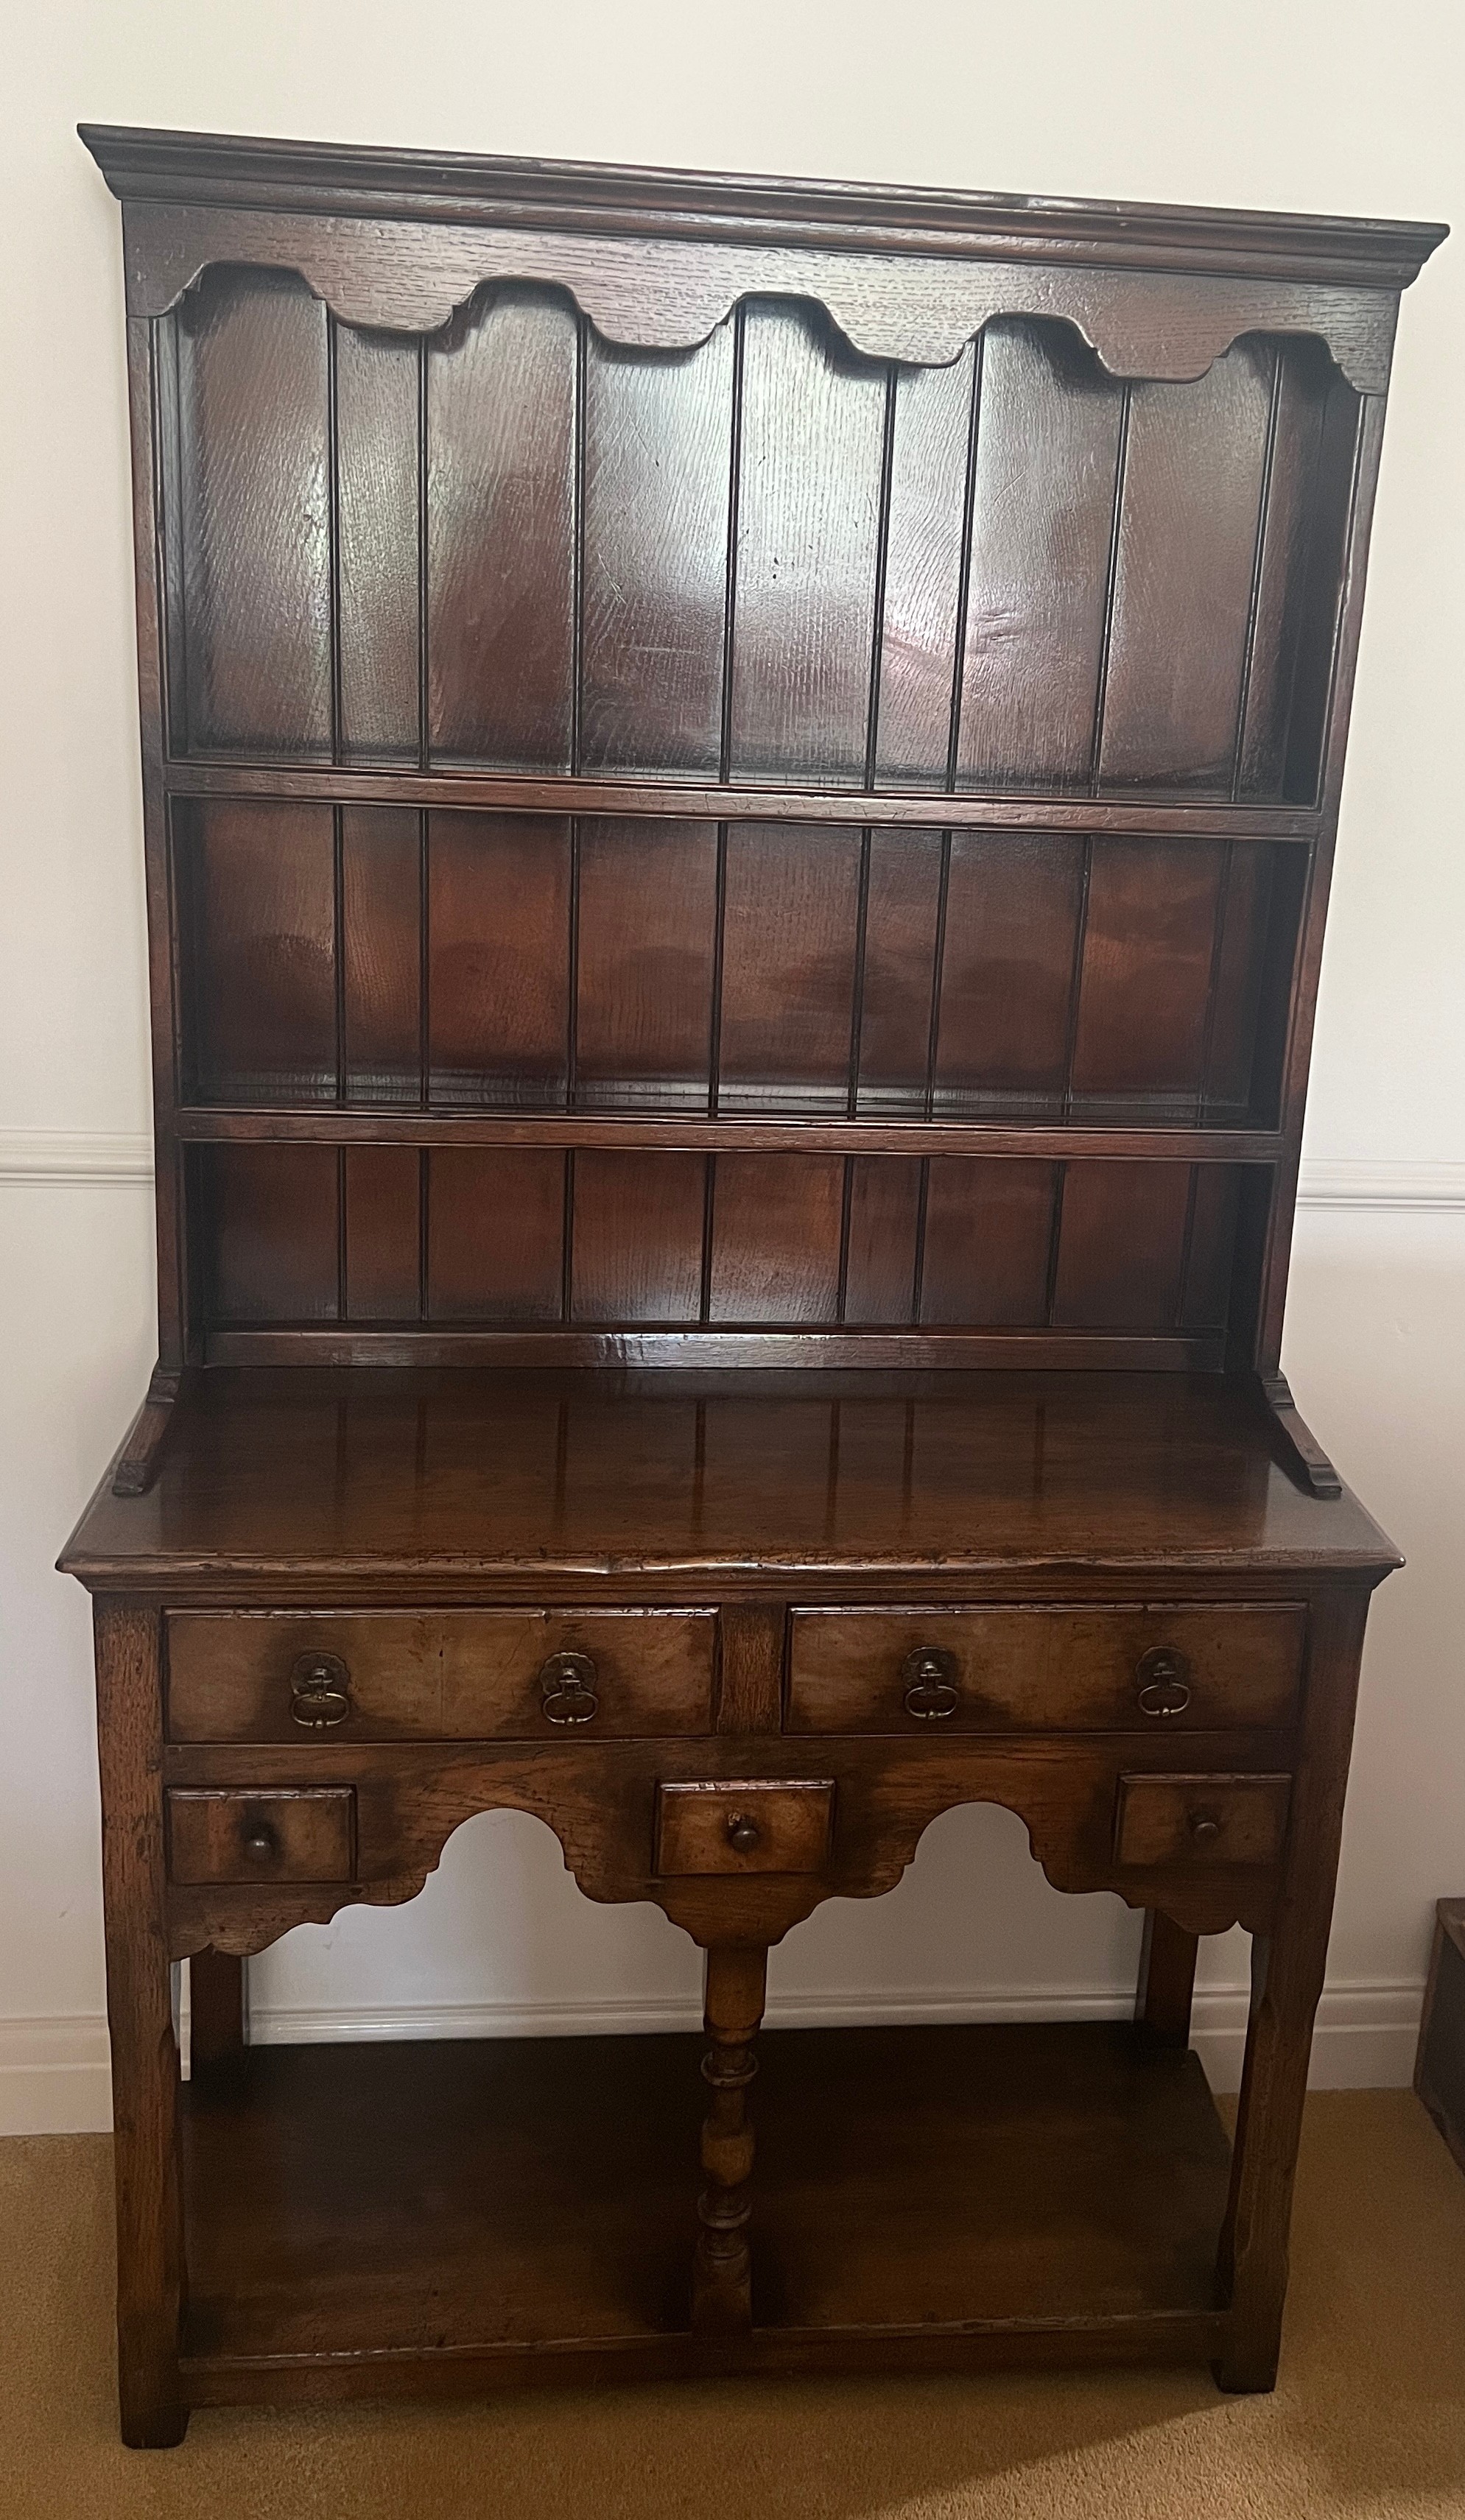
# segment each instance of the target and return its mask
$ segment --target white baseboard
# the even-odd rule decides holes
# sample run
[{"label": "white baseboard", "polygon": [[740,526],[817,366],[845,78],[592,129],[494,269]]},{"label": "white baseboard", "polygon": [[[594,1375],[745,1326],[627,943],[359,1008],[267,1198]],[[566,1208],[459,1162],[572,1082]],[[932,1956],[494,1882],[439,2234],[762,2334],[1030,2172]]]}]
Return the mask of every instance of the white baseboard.
[{"label": "white baseboard", "polygon": [[0,2019],[0,2136],[109,2132],[112,2125],[111,2074],[107,2023],[104,2013]]},{"label": "white baseboard", "polygon": [[[623,1997],[571,2003],[492,2002],[479,2004],[259,2007],[251,2014],[251,2040],[262,2045],[696,2030],[701,2017],[694,2000]],[[0,2136],[107,2131],[112,2121],[106,2020],[101,2014],[0,2020]],[[1133,2000],[1131,1987],[934,1988],[772,1997],[767,2017],[770,2028],[990,2020],[1078,2020],[1128,2017]],[[1423,1984],[1413,1981],[1338,1983],[1325,1990],[1319,2009],[1308,2079],[1311,2089],[1402,2088],[1411,2081]],[[1244,1987],[1197,1991],[1191,2039],[1214,2091],[1233,2092],[1239,2084],[1248,2003]]]}]

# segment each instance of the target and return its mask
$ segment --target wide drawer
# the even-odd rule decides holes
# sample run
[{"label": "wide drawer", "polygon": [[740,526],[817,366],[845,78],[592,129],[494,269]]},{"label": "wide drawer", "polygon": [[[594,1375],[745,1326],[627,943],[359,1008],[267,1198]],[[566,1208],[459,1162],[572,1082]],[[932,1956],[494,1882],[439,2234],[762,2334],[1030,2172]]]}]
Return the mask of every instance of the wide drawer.
[{"label": "wide drawer", "polygon": [[1281,1857],[1292,1788],[1290,1776],[1144,1775],[1122,1776],[1118,1787],[1115,1845],[1116,1861],[1125,1867],[1272,1866]]},{"label": "wide drawer", "polygon": [[1303,1662],[1306,1617],[1303,1605],[1147,1604],[1133,1607],[1005,1607],[796,1610],[792,1615],[785,1729],[795,1732],[910,1734],[1004,1730],[1177,1732],[1240,1727],[1284,1728],[1293,1718]]},{"label": "wide drawer", "polygon": [[354,1792],[348,1787],[294,1789],[172,1789],[167,1796],[170,1878],[181,1884],[303,1883],[347,1881],[353,1876]]},{"label": "wide drawer", "polygon": [[533,1609],[390,1613],[170,1613],[167,1620],[168,1737],[178,1741],[431,1738],[563,1738],[707,1733],[711,1728],[716,1615],[711,1609],[568,1611]]}]

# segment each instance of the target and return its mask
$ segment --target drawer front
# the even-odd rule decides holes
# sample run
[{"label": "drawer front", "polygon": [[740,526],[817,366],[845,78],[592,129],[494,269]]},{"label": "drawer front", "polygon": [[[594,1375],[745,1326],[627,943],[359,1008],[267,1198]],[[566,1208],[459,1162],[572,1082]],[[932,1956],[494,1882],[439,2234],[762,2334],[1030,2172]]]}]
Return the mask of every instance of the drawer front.
[{"label": "drawer front", "polygon": [[1295,1712],[1307,1618],[1302,1605],[1137,1605],[1133,1607],[796,1610],[792,1615],[786,1729],[798,1732],[930,1734],[991,1731],[1168,1731],[1286,1726]]},{"label": "drawer front", "polygon": [[1279,1860],[1284,1842],[1291,1789],[1290,1776],[1220,1776],[1200,1774],[1125,1776],[1119,1778],[1115,1846],[1117,1863],[1128,1867],[1271,1866]]},{"label": "drawer front", "polygon": [[663,1783],[658,1787],[655,1869],[659,1875],[807,1874],[824,1870],[829,1855],[834,1787],[830,1780]]},{"label": "drawer front", "polygon": [[169,1868],[172,1879],[179,1884],[305,1883],[349,1881],[354,1869],[354,1790],[347,1788],[233,1790],[219,1789],[173,1789],[167,1794]]},{"label": "drawer front", "polygon": [[585,1739],[603,1736],[700,1734],[711,1731],[716,1615],[711,1609],[574,1612],[529,1609],[409,1613],[170,1613],[167,1623],[168,1731],[174,1741],[433,1738]]}]

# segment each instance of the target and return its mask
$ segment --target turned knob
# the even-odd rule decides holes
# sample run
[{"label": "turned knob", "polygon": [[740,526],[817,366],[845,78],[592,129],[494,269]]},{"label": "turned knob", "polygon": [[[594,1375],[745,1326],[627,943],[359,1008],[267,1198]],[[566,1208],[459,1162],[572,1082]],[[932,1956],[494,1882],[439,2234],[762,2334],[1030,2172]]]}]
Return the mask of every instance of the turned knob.
[{"label": "turned knob", "polygon": [[331,1729],[345,1721],[351,1712],[348,1666],[339,1655],[326,1653],[300,1655],[295,1663],[291,1678],[291,1719],[303,1729]]},{"label": "turned knob", "polygon": [[1220,1832],[1220,1822],[1214,1814],[1205,1811],[1196,1811],[1188,1816],[1187,1825],[1191,1837],[1199,1843],[1208,1844],[1217,1838]]},{"label": "turned knob", "polygon": [[1145,1653],[1137,1663],[1134,1676],[1138,1706],[1146,1716],[1159,1719],[1173,1717],[1183,1713],[1190,1703],[1189,1659],[1175,1647],[1160,1646]]},{"label": "turned knob", "polygon": [[598,1712],[597,1672],[593,1658],[580,1652],[563,1651],[549,1657],[539,1671],[541,1710],[547,1722],[560,1726],[576,1726],[590,1722]]},{"label": "turned knob", "polygon": [[915,1720],[927,1722],[945,1720],[953,1714],[959,1702],[958,1666],[954,1654],[939,1648],[918,1647],[907,1656],[901,1668],[904,1711]]},{"label": "turned knob", "polygon": [[257,1823],[245,1835],[244,1844],[247,1853],[262,1860],[273,1856],[277,1851],[277,1842],[273,1831],[262,1823]]},{"label": "turned knob", "polygon": [[735,1812],[729,1816],[726,1824],[726,1834],[729,1845],[741,1854],[751,1852],[760,1841],[761,1832],[757,1822],[746,1814]]}]

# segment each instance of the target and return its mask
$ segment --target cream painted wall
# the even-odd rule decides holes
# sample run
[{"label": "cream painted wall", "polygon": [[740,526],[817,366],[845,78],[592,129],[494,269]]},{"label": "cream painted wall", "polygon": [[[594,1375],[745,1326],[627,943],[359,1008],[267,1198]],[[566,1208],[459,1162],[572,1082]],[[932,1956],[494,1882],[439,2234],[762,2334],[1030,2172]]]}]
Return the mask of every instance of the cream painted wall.
[{"label": "cream painted wall", "polygon": [[[0,2127],[104,2124],[107,2104],[86,1603],[48,1567],[139,1393],[152,1352],[142,919],[117,241],[115,209],[71,132],[80,117],[383,142],[1436,218],[1463,216],[1460,24],[1452,0],[1243,0],[1206,13],[1138,0],[999,9],[980,0],[695,10],[659,0],[553,0],[533,13],[454,0],[61,1],[10,24],[0,122],[0,318],[9,354],[0,415],[0,735],[6,766],[0,988]],[[1465,1710],[1455,1587],[1465,1384],[1465,849],[1454,762],[1465,563],[1458,414],[1465,405],[1465,253],[1448,246],[1404,301],[1308,1126],[1312,1204],[1301,1219],[1288,1363],[1313,1421],[1411,1559],[1374,1612],[1318,2070],[1330,2080],[1404,2079],[1433,1898],[1465,1888]],[[263,2036],[688,2017],[697,1994],[691,1955],[653,1911],[596,1911],[574,1893],[545,1831],[504,1814],[471,1822],[414,1907],[303,1931],[254,1965],[252,1998]],[[777,1955],[774,2003],[787,2016],[1123,2004],[1136,1925],[1112,1900],[1059,1901],[1036,1872],[1010,1816],[978,1810],[939,1822],[902,1887],[883,1903],[830,1905]],[[1199,2042],[1219,2081],[1235,2070],[1244,1954],[1226,1942],[1207,1949]]]}]

